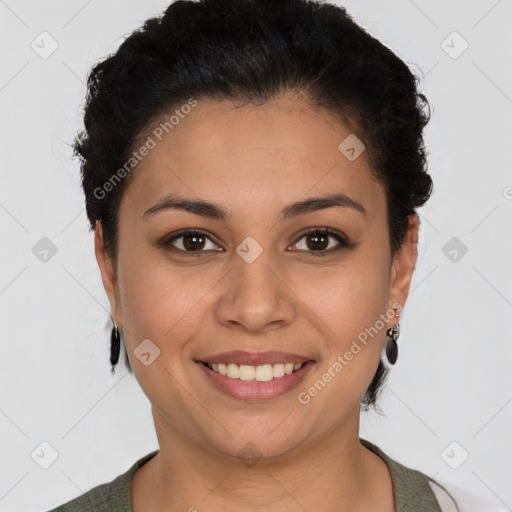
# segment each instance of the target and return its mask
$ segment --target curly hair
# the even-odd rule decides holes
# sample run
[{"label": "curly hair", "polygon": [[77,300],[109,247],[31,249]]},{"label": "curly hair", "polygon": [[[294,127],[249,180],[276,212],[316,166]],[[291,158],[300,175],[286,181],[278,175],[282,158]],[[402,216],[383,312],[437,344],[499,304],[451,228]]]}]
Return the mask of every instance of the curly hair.
[{"label": "curly hair", "polygon": [[[178,0],[171,4],[161,16],[151,18],[125,39],[116,52],[93,66],[87,78],[88,91],[84,111],[84,128],[74,140],[74,155],[80,157],[82,178],[91,230],[101,221],[104,245],[116,268],[118,241],[118,206],[134,172],[125,166],[128,161],[135,170],[134,150],[151,125],[174,108],[203,98],[262,104],[285,92],[300,93],[314,109],[327,109],[335,114],[363,141],[374,177],[385,186],[391,257],[397,252],[405,241],[409,216],[429,199],[434,185],[428,173],[423,131],[430,118],[430,108],[427,99],[418,90],[419,80],[402,60],[355,22],[343,7],[309,0]],[[381,360],[372,381],[361,402],[364,409],[376,404],[377,394],[388,372]],[[115,173],[123,178],[112,184]]]}]

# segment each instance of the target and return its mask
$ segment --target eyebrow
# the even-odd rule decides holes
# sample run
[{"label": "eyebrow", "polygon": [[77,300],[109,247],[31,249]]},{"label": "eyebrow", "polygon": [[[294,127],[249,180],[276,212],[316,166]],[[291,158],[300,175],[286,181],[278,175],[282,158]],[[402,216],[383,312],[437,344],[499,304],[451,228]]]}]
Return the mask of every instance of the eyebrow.
[{"label": "eyebrow", "polygon": [[[143,215],[144,219],[166,210],[173,209],[189,212],[207,218],[224,221],[231,218],[231,212],[220,205],[204,200],[200,200],[186,199],[168,195],[146,211]],[[338,193],[320,197],[314,197],[294,202],[288,205],[281,211],[279,220],[281,221],[296,217],[305,214],[333,207],[351,208],[366,216],[367,212],[363,205],[357,201],[342,193]]]}]

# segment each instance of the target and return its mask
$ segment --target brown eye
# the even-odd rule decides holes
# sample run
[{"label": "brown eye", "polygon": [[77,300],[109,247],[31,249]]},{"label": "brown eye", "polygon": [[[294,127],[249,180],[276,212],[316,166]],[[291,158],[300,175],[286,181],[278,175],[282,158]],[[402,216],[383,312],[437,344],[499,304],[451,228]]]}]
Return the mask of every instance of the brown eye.
[{"label": "brown eye", "polygon": [[313,233],[315,234],[310,234],[305,237],[308,242],[306,242],[307,247],[312,250],[326,250],[329,244],[329,240],[330,236],[322,233]]},{"label": "brown eye", "polygon": [[[298,249],[310,253],[315,256],[323,256],[327,254],[338,250],[344,247],[349,247],[350,245],[345,237],[336,231],[332,230],[329,228],[314,228],[303,234],[301,238],[293,245]],[[338,243],[330,244],[330,239],[335,239]],[[300,241],[305,239],[305,243],[300,246]]]},{"label": "brown eye", "polygon": [[[314,228],[302,234],[301,238],[293,246],[300,251],[316,256],[323,256],[341,249],[352,247],[347,238],[338,232],[329,228]],[[186,253],[190,255],[199,256],[204,253],[211,251],[223,251],[204,232],[197,230],[190,229],[176,233],[172,237],[160,242],[163,246],[179,252]],[[306,242],[301,246],[303,238]],[[334,239],[337,243],[330,243]]]},{"label": "brown eye", "polygon": [[[193,253],[198,253],[205,252],[208,250],[218,250],[217,247],[206,234],[200,231],[192,230],[186,230],[177,234],[163,242],[163,246],[170,246],[178,251]],[[206,247],[210,243],[211,247]]]},{"label": "brown eye", "polygon": [[205,238],[207,238],[202,235],[192,234],[186,234],[182,236],[183,240],[182,244],[186,250],[200,250],[204,248],[205,242]]}]

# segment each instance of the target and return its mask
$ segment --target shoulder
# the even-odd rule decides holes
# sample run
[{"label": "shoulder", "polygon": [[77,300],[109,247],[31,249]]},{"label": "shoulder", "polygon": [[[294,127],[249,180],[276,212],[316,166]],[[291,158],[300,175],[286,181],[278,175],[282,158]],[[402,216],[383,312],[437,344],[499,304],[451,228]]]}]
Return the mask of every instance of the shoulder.
[{"label": "shoulder", "polygon": [[48,512],[100,512],[113,510],[131,512],[130,494],[128,486],[128,494],[126,491],[126,474],[122,474],[110,482],[99,485],[93,488],[81,495],[54,509]]},{"label": "shoulder", "polygon": [[510,512],[505,506],[501,506],[494,504],[479,497],[466,490],[452,484],[444,484],[434,481],[430,481],[429,484],[437,499],[441,508],[442,512]]},{"label": "shoulder", "polygon": [[425,475],[419,471],[406,467],[390,457],[377,446],[366,440],[360,438],[360,441],[363,446],[377,455],[386,463],[392,480],[395,502],[395,508],[396,512],[408,512],[412,510],[419,512],[442,512]]},{"label": "shoulder", "polygon": [[114,511],[121,512],[132,512],[131,495],[131,480],[134,473],[143,465],[157,454],[159,450],[155,450],[138,460],[124,473],[118,476],[110,482],[99,485],[66,503],[47,512],[110,512]]},{"label": "shoulder", "polygon": [[445,484],[436,481],[420,471],[403,465],[390,457],[375,445],[361,438],[361,444],[381,457],[388,467],[392,478],[397,512],[413,510],[444,512],[511,512],[507,509],[490,503],[452,484]]}]

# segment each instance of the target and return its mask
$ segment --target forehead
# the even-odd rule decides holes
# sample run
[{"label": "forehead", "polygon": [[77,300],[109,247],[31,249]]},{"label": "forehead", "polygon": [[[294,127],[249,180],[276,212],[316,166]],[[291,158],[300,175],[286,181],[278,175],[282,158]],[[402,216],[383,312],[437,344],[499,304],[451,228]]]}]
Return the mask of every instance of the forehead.
[{"label": "forehead", "polygon": [[293,201],[308,195],[342,192],[376,210],[384,204],[383,189],[374,179],[364,152],[354,160],[349,160],[339,149],[340,144],[354,134],[333,113],[314,109],[301,98],[282,97],[262,105],[236,105],[230,101],[199,100],[196,105],[174,117],[172,125],[168,121],[176,109],[156,120],[140,139],[142,145],[150,140],[152,148],[133,171],[135,173],[122,201],[137,210],[149,207],[166,193],[172,192],[186,197],[208,199],[228,205],[230,210],[247,208]]}]

